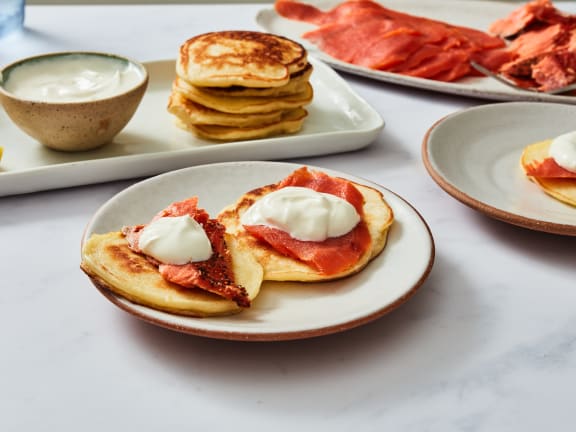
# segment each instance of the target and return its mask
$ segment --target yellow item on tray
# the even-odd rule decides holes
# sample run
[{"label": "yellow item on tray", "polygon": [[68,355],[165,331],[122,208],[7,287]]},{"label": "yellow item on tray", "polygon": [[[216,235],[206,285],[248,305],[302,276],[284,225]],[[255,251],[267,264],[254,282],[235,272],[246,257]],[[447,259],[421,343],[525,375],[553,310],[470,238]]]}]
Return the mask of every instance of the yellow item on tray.
[{"label": "yellow item on tray", "polygon": [[299,132],[308,113],[304,107],[311,103],[314,95],[313,89],[309,81],[314,67],[309,63],[306,49],[299,43],[274,34],[248,31],[222,31],[198,35],[181,44],[176,64],[176,74],[168,104],[168,111],[177,118],[176,124],[198,137],[215,141],[231,141],[255,139]]},{"label": "yellow item on tray", "polygon": [[[523,151],[521,158],[521,164],[528,178],[538,185],[542,190],[550,196],[566,204],[576,207],[576,178],[572,177],[550,176],[545,176],[535,175],[533,171],[533,167],[541,164],[551,159],[549,152],[553,140],[549,139],[528,145]],[[553,163],[556,165],[555,171],[562,168]]]}]

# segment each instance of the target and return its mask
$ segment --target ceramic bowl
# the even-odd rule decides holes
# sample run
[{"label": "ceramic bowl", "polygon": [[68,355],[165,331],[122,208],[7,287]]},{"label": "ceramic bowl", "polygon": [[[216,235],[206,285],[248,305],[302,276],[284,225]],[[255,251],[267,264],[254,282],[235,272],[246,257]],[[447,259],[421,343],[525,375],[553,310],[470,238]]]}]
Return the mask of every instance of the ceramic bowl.
[{"label": "ceramic bowl", "polygon": [[11,120],[23,131],[45,146],[55,150],[68,151],[82,151],[97,148],[111,142],[116,135],[126,126],[136,111],[147,88],[149,76],[145,66],[138,62],[114,54],[91,52],[58,52],[26,58],[7,65],[0,70],[0,101]]}]

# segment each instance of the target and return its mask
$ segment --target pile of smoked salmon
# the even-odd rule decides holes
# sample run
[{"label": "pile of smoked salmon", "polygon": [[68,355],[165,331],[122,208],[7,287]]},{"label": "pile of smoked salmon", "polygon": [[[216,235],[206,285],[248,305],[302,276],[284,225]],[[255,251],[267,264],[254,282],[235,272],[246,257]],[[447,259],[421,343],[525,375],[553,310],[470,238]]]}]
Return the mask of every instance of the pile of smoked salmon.
[{"label": "pile of smoked salmon", "polygon": [[522,6],[506,17],[496,21],[491,25],[489,31],[493,34],[511,41],[507,49],[513,56],[511,60],[498,68],[497,72],[513,80],[523,87],[535,88],[541,91],[548,91],[576,82],[576,16],[564,13],[556,9],[549,0],[536,0]]},{"label": "pile of smoked salmon", "polygon": [[337,59],[368,68],[411,76],[449,82],[478,74],[469,64],[474,61],[493,71],[501,73],[527,87],[535,87],[541,90],[548,90],[576,79],[574,54],[576,46],[576,32],[572,36],[576,23],[576,17],[567,15],[559,11],[547,0],[536,0],[520,7],[508,16],[495,21],[487,32],[395,11],[371,0],[348,0],[325,12],[311,5],[291,0],[276,0],[275,7],[278,14],[285,18],[313,24],[316,28],[303,34],[303,38],[314,44],[322,51]]}]

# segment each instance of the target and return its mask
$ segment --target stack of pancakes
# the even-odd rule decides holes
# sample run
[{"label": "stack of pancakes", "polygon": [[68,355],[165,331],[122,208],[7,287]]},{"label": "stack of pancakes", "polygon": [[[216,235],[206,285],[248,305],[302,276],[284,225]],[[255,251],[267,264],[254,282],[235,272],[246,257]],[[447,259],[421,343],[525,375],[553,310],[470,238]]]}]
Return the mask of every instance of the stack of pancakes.
[{"label": "stack of pancakes", "polygon": [[177,117],[178,125],[202,138],[221,141],[245,140],[300,131],[307,113],[304,107],[312,101],[313,90],[309,80],[312,70],[305,47],[291,40],[274,34],[246,31],[223,31],[203,34],[190,39],[181,46],[176,64],[176,74],[168,104],[168,111]]}]

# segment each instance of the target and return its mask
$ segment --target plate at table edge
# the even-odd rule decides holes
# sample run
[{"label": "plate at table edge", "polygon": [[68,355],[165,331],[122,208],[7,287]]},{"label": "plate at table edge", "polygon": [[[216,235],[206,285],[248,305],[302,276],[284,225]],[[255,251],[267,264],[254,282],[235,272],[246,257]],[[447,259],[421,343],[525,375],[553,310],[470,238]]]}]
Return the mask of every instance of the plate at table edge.
[{"label": "plate at table edge", "polygon": [[[174,117],[165,109],[174,73],[174,59],[144,62],[150,73],[150,81],[143,99],[134,116],[111,144],[91,151],[74,153],[56,152],[45,148],[19,130],[0,108],[0,131],[4,133],[4,153],[0,168],[0,196],[39,191],[154,175],[194,165],[241,160],[270,160],[312,156],[358,150],[372,144],[384,126],[384,121],[380,114],[360,96],[331,68],[311,56],[309,60],[315,67],[311,80],[315,89],[314,99],[307,108],[309,115],[300,132],[273,137],[225,143],[214,143],[194,137],[174,124]],[[11,152],[19,152],[17,157],[11,161]]]},{"label": "plate at table edge", "polygon": [[510,224],[537,231],[576,237],[576,208],[560,202],[545,193],[525,176],[520,164],[520,157],[525,146],[573,130],[570,126],[576,116],[576,107],[571,105],[535,102],[504,102],[465,109],[442,118],[428,129],[422,144],[422,158],[427,171],[435,182],[447,193],[464,204],[486,215]]},{"label": "plate at table edge", "polygon": [[[386,248],[362,272],[337,281],[307,284],[301,283],[266,283],[250,308],[232,316],[200,318],[188,317],[161,311],[134,303],[105,289],[98,290],[117,307],[144,321],[179,332],[217,339],[248,341],[274,341],[310,338],[344,331],[370,322],[398,307],[409,299],[425,281],[432,269],[435,253],[434,239],[426,222],[414,207],[392,191],[369,181],[337,171],[308,165],[312,169],[320,170],[371,186],[381,191],[394,212],[395,220],[390,230]],[[89,222],[82,237],[82,243],[93,233],[119,230],[123,224],[145,223],[155,213],[169,203],[193,195],[199,195],[199,204],[213,216],[247,190],[278,181],[302,165],[280,162],[247,161],[210,164],[181,169],[146,179],[123,190],[101,206]]]},{"label": "plate at table edge", "polygon": [[[302,32],[316,28],[309,24],[283,18],[272,8],[260,9],[256,16],[256,23],[266,31],[283,35],[299,42],[314,56],[340,71],[386,83],[447,94],[499,101],[538,101],[576,104],[576,96],[554,95],[513,89],[493,79],[484,77],[469,77],[456,82],[443,82],[370,69],[339,60],[323,52],[313,44],[301,37]],[[415,15],[429,17],[450,23],[465,26],[483,31],[487,31],[487,24],[505,16],[520,5],[502,2],[469,0],[465,2],[443,1],[435,2],[433,9],[425,0],[389,0],[385,2],[375,0],[392,9]],[[321,2],[320,9],[327,9],[341,3],[341,0],[330,0]],[[459,17],[461,22],[454,22],[455,13]]]}]

